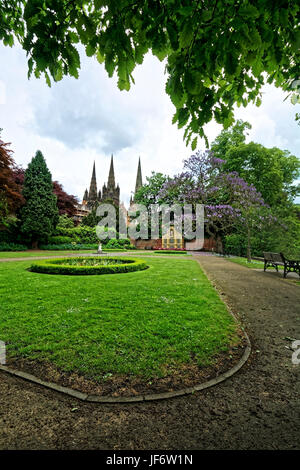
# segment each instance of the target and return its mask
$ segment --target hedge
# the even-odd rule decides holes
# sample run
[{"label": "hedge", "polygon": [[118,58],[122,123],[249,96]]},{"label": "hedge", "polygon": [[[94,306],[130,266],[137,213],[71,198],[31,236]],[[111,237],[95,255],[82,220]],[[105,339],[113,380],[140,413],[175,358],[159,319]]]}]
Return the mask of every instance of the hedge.
[{"label": "hedge", "polygon": [[52,235],[55,237],[59,236],[71,238],[73,242],[85,244],[90,244],[99,243],[99,239],[96,233],[96,229],[94,226],[93,228],[85,226],[81,226],[79,227],[69,228],[57,227]]},{"label": "hedge", "polygon": [[55,245],[68,244],[72,243],[72,238],[67,236],[52,236],[48,238],[48,244],[51,245]]},{"label": "hedge", "polygon": [[0,242],[0,252],[3,251],[24,251],[28,249],[27,246],[20,244],[5,242]]},{"label": "hedge", "polygon": [[51,259],[38,261],[30,266],[29,271],[34,272],[50,274],[77,275],[93,275],[110,274],[125,273],[144,270],[149,267],[143,260],[135,259],[100,258],[102,259],[116,261],[120,264],[96,266],[69,266],[63,263],[69,260],[78,260],[82,261],[84,259],[95,259],[99,260],[99,257],[87,258],[79,257],[77,258]]},{"label": "hedge", "polygon": [[65,243],[67,244],[62,244],[58,245],[54,244],[41,245],[39,249],[46,250],[53,250],[57,251],[61,250],[64,251],[68,251],[75,250],[73,251],[86,250],[97,250],[98,248],[98,244],[83,244],[77,243],[79,244],[71,243]]},{"label": "hedge", "polygon": [[155,251],[154,252],[154,253],[167,254],[187,254],[187,251],[181,250],[157,250]]}]

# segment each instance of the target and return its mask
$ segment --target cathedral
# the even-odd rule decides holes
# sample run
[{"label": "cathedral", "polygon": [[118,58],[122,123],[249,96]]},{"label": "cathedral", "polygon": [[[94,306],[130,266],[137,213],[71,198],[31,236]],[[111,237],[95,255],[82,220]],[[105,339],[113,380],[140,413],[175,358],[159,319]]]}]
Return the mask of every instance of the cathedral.
[{"label": "cathedral", "polygon": [[[114,170],[113,154],[111,158],[110,166],[107,184],[103,183],[102,192],[97,190],[97,184],[96,175],[95,162],[94,162],[91,180],[89,190],[88,192],[87,188],[83,196],[82,207],[86,206],[89,211],[98,204],[102,202],[108,201],[112,201],[116,207],[120,207],[120,188],[118,184],[116,186]],[[135,189],[134,195],[142,185],[142,180],[141,163],[139,157]],[[134,201],[134,197],[131,196],[130,201],[130,206]]]}]

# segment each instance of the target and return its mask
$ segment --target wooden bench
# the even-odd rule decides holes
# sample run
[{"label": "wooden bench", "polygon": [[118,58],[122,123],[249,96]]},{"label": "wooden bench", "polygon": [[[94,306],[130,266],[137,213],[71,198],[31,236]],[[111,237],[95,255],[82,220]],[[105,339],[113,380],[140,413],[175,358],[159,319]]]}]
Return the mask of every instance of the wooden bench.
[{"label": "wooden bench", "polygon": [[284,268],[284,278],[286,278],[287,274],[291,272],[296,272],[299,276],[300,278],[300,260],[294,260],[288,259],[281,253],[265,252],[263,253],[264,257],[264,270],[265,272],[268,267],[274,267],[278,273],[278,266],[283,266]]}]

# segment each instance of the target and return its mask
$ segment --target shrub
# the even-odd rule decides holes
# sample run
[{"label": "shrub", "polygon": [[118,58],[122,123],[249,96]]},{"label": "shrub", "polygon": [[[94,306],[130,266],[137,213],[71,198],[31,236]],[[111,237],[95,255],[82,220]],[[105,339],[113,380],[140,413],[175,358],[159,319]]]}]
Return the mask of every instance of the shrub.
[{"label": "shrub", "polygon": [[69,244],[72,242],[72,238],[67,236],[52,236],[48,238],[48,244],[53,245]]},{"label": "shrub", "polygon": [[65,214],[59,216],[59,220],[57,226],[57,228],[74,228],[74,222],[72,218]]},{"label": "shrub", "polygon": [[[89,275],[112,274],[133,272],[147,269],[149,267],[143,260],[135,259],[127,259],[107,258],[91,257],[87,258],[79,257],[77,258],[69,258],[50,260],[51,259],[36,262],[30,266],[29,270],[33,272],[52,274],[75,275]],[[93,260],[97,261],[103,264],[92,264]],[[104,264],[105,260],[109,264]],[[86,259],[86,265],[83,264]],[[76,260],[79,264],[76,265]]]},{"label": "shrub", "polygon": [[39,247],[43,250],[72,250],[76,251],[81,250],[91,250],[95,249],[95,251],[98,247],[98,244],[87,244],[65,243],[67,244],[62,244],[58,245],[52,244],[42,245]]},{"label": "shrub", "polygon": [[177,249],[171,250],[165,250],[161,249],[163,250],[155,250],[154,253],[167,254],[187,254],[187,251],[183,250],[175,250]]},{"label": "shrub", "polygon": [[71,238],[73,242],[80,243],[99,243],[99,240],[97,236],[95,226],[94,228],[88,227],[77,227],[71,228],[57,227],[53,233],[52,235],[56,237],[57,236],[66,236]]},{"label": "shrub", "polygon": [[27,250],[27,246],[20,244],[13,243],[7,242],[0,242],[0,252],[3,251],[23,251]]},{"label": "shrub", "polygon": [[[236,256],[246,256],[247,248],[247,242],[244,235],[238,234],[232,234],[225,236],[224,243],[224,251],[229,254],[229,253]],[[252,251],[253,253],[253,248]]]},{"label": "shrub", "polygon": [[106,243],[105,248],[122,249],[123,249],[124,245],[124,243],[120,243],[124,241],[125,240],[119,240],[112,238]]}]

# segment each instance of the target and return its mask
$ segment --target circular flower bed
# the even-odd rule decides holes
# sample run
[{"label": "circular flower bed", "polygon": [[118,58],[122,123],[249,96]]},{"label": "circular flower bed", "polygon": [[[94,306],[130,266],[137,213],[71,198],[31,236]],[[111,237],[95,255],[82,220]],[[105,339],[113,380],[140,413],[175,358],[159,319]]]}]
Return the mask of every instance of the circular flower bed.
[{"label": "circular flower bed", "polygon": [[86,275],[123,273],[143,270],[149,267],[143,260],[135,259],[129,259],[91,257],[71,257],[73,258],[51,259],[36,262],[30,266],[29,271],[50,274]]}]

